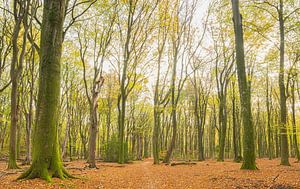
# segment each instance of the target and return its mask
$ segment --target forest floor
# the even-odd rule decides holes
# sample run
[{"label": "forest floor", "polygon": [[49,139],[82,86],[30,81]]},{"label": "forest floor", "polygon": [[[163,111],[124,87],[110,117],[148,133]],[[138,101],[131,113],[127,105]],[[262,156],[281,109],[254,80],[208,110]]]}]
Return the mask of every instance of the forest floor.
[{"label": "forest floor", "polygon": [[97,162],[98,169],[88,169],[84,168],[87,164],[83,161],[75,161],[65,163],[66,168],[71,173],[80,179],[69,179],[65,180],[53,179],[52,183],[48,183],[39,179],[18,181],[16,179],[26,167],[22,166],[22,171],[10,171],[6,170],[7,165],[6,162],[0,162],[0,189],[12,188],[23,189],[58,189],[62,188],[73,189],[89,189],[114,188],[118,189],[123,188],[168,189],[194,188],[201,189],[228,189],[232,188],[241,189],[245,188],[272,189],[281,189],[300,188],[300,163],[295,163],[295,159],[289,159],[292,166],[288,167],[279,165],[279,159],[270,160],[266,159],[257,159],[257,165],[259,170],[254,171],[240,170],[241,164],[230,161],[220,162],[209,160],[203,162],[199,162],[195,165],[179,165],[173,166],[161,164],[162,165],[152,165],[152,159],[147,159],[143,161],[136,161],[131,164],[120,165],[115,163],[111,163]]}]

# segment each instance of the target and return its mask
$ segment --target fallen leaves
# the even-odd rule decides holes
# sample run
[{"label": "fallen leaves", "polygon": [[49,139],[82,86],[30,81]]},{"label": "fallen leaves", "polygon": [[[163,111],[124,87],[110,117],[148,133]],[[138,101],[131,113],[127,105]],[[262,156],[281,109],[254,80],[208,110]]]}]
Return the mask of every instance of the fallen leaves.
[{"label": "fallen leaves", "polygon": [[153,165],[152,160],[148,160],[135,162],[131,164],[120,165],[115,163],[96,162],[99,169],[85,169],[86,161],[79,161],[69,162],[66,168],[73,174],[80,178],[78,179],[72,179],[62,180],[54,178],[52,183],[48,183],[42,180],[37,179],[22,181],[14,181],[19,176],[20,172],[16,171],[9,172],[6,168],[6,162],[0,162],[0,188],[32,189],[32,188],[53,189],[61,189],[65,188],[72,189],[82,189],[129,188],[162,189],[182,188],[225,189],[242,189],[246,188],[251,189],[257,188],[264,189],[289,189],[300,188],[298,181],[300,174],[300,164],[293,163],[291,167],[279,166],[279,159],[274,160],[262,159],[257,160],[259,170],[254,171],[240,170],[241,164],[230,161],[218,162],[211,160],[196,163],[188,166],[182,165],[177,166]]}]

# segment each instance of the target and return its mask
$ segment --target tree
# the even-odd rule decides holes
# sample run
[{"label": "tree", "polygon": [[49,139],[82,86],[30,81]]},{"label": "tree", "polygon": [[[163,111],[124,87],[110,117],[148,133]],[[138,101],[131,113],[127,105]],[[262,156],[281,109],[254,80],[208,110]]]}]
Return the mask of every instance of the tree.
[{"label": "tree", "polygon": [[[18,89],[20,78],[22,71],[24,58],[26,50],[26,44],[28,29],[29,28],[28,23],[28,13],[30,5],[30,0],[22,1],[14,0],[14,6],[13,11],[15,24],[14,25],[12,40],[12,53],[13,51],[12,57],[11,68],[10,73],[12,86],[11,93],[11,118],[10,135],[9,156],[8,165],[8,169],[13,169],[18,168],[16,161],[16,136],[19,111],[17,98],[19,97]],[[19,35],[21,31],[23,25],[24,30],[25,30],[23,34],[21,52],[19,53],[20,50],[18,44]]]},{"label": "tree", "polygon": [[[281,149],[280,147],[281,161],[281,165],[285,165],[290,166],[289,159],[289,149],[288,145],[287,126],[287,107],[286,102],[288,97],[287,94],[287,90],[285,84],[285,33],[288,32],[286,23],[292,16],[300,10],[299,8],[295,8],[292,6],[293,10],[287,13],[284,8],[284,4],[283,0],[280,0],[275,2],[268,0],[269,1],[258,2],[258,4],[265,5],[268,7],[266,8],[262,6],[258,8],[265,10],[274,20],[278,21],[279,27],[279,43],[280,41],[279,50],[280,57],[279,64],[279,75],[278,79],[280,99],[280,141]],[[276,11],[274,12],[271,11]]]},{"label": "tree", "polygon": [[163,110],[166,106],[168,102],[169,92],[166,93],[168,94],[164,94],[166,86],[166,77],[162,78],[163,80],[163,84],[160,84],[161,80],[161,73],[162,61],[167,41],[168,31],[170,28],[170,20],[168,10],[169,12],[169,1],[162,1],[159,6],[159,10],[158,14],[159,20],[159,24],[157,37],[157,41],[158,45],[157,50],[158,55],[157,60],[157,72],[154,93],[154,119],[153,136],[152,140],[154,164],[159,164],[160,145],[159,134],[160,136],[161,118],[161,114]]},{"label": "tree", "polygon": [[[114,7],[111,12],[106,12],[107,17],[101,18],[105,21],[101,24],[101,28],[99,28],[98,17],[92,21],[94,22],[92,27],[94,31],[87,31],[87,27],[83,29],[83,38],[81,32],[78,32],[78,36],[80,48],[80,55],[81,61],[83,65],[83,77],[86,95],[88,102],[90,110],[89,148],[88,158],[89,168],[96,168],[95,160],[96,140],[98,129],[98,103],[100,92],[104,82],[103,71],[103,64],[106,59],[108,54],[111,41],[116,18],[116,10],[117,4],[115,1],[112,5],[106,5],[107,7],[103,8],[104,12],[108,7]],[[89,46],[93,46],[92,60],[93,70],[93,74],[92,83],[88,84],[86,71],[88,67],[86,62],[87,56],[87,51]]]},{"label": "tree", "polygon": [[[153,30],[152,22],[152,18],[153,14],[157,7],[159,1],[150,2],[143,0],[130,0],[122,3],[123,7],[124,6],[126,18],[125,23],[118,23],[120,31],[120,40],[121,44],[120,50],[122,50],[123,56],[122,55],[123,60],[118,62],[123,64],[117,66],[120,68],[119,73],[120,93],[118,97],[118,139],[119,143],[118,158],[118,162],[122,164],[125,162],[126,141],[124,140],[125,136],[125,130],[126,104],[128,96],[132,91],[134,87],[143,77],[140,77],[141,75],[137,73],[138,66],[141,62],[145,60],[145,54],[148,49],[146,48],[149,37]],[[119,22],[124,22],[123,15],[118,15]]]},{"label": "tree", "polygon": [[196,8],[198,1],[196,0],[189,2],[182,2],[179,0],[177,0],[172,10],[173,14],[173,19],[171,22],[172,27],[170,31],[170,46],[172,54],[170,58],[171,60],[171,66],[170,91],[171,120],[172,128],[172,136],[167,153],[163,161],[165,163],[170,163],[173,151],[175,147],[177,134],[177,110],[179,102],[182,92],[184,86],[188,78],[193,72],[189,74],[188,69],[201,43],[198,40],[194,41],[193,40],[195,30],[193,30],[192,25],[193,18]]},{"label": "tree", "polygon": [[283,6],[283,0],[279,0],[279,9],[277,9],[278,13],[279,20],[280,40],[280,57],[279,76],[279,80],[280,100],[280,119],[281,147],[281,165],[290,165],[289,162],[289,154],[288,141],[286,125],[287,121],[287,108],[286,101],[287,97],[286,96],[284,75],[284,61],[285,49],[284,51],[285,45],[285,36],[284,25]]},{"label": "tree", "polygon": [[57,177],[62,179],[72,177],[64,168],[61,161],[60,150],[58,142],[57,122],[58,116],[58,111],[60,95],[61,67],[61,60],[63,36],[63,25],[65,16],[66,2],[67,1],[53,0],[44,2],[40,49],[40,72],[36,122],[34,130],[33,142],[32,163],[31,167],[19,177],[19,179],[32,178],[41,178],[50,181],[52,177]]},{"label": "tree", "polygon": [[[232,75],[232,71],[234,63],[233,52],[230,52],[225,46],[225,40],[223,36],[223,34],[221,34],[221,52],[218,52],[218,46],[215,41],[215,47],[216,57],[217,55],[215,62],[215,70],[217,86],[218,93],[219,111],[219,152],[218,161],[224,161],[225,144],[227,125],[227,91],[229,82]],[[220,54],[224,56],[220,57]],[[219,63],[222,61],[222,64]]]},{"label": "tree", "polygon": [[241,105],[240,103],[241,108],[242,118],[244,130],[243,140],[243,156],[244,160],[241,168],[244,169],[252,169],[252,170],[256,169],[255,157],[255,153],[254,134],[253,123],[251,109],[251,104],[250,100],[251,96],[246,76],[245,65],[244,49],[243,32],[242,21],[242,17],[239,10],[239,0],[231,0],[232,5],[233,19],[235,35],[235,39],[236,61],[237,71],[240,97]]}]

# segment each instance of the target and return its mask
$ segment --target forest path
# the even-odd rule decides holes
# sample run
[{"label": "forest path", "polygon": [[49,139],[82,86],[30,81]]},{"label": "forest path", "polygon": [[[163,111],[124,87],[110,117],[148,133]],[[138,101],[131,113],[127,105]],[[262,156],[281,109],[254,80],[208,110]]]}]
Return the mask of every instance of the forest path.
[{"label": "forest path", "polygon": [[[143,161],[134,161],[133,163],[120,165],[116,163],[97,162],[98,169],[85,169],[86,161],[78,160],[64,163],[68,171],[81,179],[70,179],[62,180],[54,178],[52,184],[39,179],[20,181],[15,181],[20,174],[19,172],[6,174],[7,163],[0,160],[0,189],[30,189],[34,188],[39,189],[123,189],[176,189],[180,188],[207,189],[245,189],[254,189],[258,188],[263,189],[294,189],[300,188],[300,183],[298,178],[300,177],[300,163],[295,163],[295,159],[291,159],[292,166],[288,167],[284,166],[279,166],[280,159],[269,160],[267,159],[257,159],[259,170],[253,171],[240,170],[241,163],[235,163],[230,160],[223,162],[218,162],[214,160],[210,160],[199,162],[195,165],[188,165],[166,166],[165,164],[153,165],[153,159],[146,159]],[[21,166],[24,170],[27,167]]]},{"label": "forest path", "polygon": [[144,179],[144,183],[146,183],[144,187],[146,189],[154,189],[159,188],[159,186],[156,182],[156,177],[155,173],[151,168],[151,167],[153,164],[153,160],[151,159],[147,159],[142,162],[137,164],[136,165],[137,170],[141,170],[143,176],[142,178]]}]

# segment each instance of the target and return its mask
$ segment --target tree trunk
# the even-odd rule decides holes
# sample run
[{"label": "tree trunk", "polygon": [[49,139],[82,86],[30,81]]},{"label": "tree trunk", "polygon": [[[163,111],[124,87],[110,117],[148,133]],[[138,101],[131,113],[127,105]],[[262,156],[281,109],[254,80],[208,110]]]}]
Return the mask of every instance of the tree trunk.
[{"label": "tree trunk", "polygon": [[226,135],[227,123],[226,106],[226,99],[225,95],[227,94],[221,94],[219,98],[220,102],[219,103],[219,130],[220,128],[219,137],[219,150],[218,161],[224,161],[225,143]]},{"label": "tree trunk", "polygon": [[285,165],[289,166],[290,165],[289,160],[289,152],[288,141],[286,124],[287,120],[287,115],[286,96],[284,78],[284,72],[285,72],[284,68],[284,64],[285,44],[284,24],[283,11],[283,0],[280,0],[279,9],[279,19],[280,39],[280,57],[279,76],[279,80],[280,100],[280,135],[281,141],[280,139],[281,149],[281,165]]},{"label": "tree trunk", "polygon": [[300,161],[300,154],[298,146],[297,133],[296,119],[295,104],[295,79],[294,77],[292,83],[291,88],[291,92],[292,108],[292,130],[294,146],[295,154],[298,161]]},{"label": "tree trunk", "polygon": [[144,136],[144,153],[143,154],[144,158],[148,158],[149,156],[149,150],[148,152],[149,146],[148,137],[146,136]]},{"label": "tree trunk", "polygon": [[235,89],[235,84],[236,83],[232,82],[232,121],[233,129],[232,127],[233,135],[233,144],[234,156],[234,160],[235,162],[239,162],[240,160],[239,161],[239,156],[237,142],[237,128],[236,111],[236,106]]},{"label": "tree trunk", "polygon": [[160,114],[157,109],[156,107],[154,110],[154,122],[153,137],[152,142],[153,148],[153,152],[154,164],[159,164],[159,155],[160,151],[159,142],[160,124],[160,117],[159,113]]},{"label": "tree trunk", "polygon": [[52,177],[57,177],[62,179],[71,177],[64,168],[61,159],[60,150],[58,142],[58,138],[57,121],[59,117],[58,113],[59,107],[61,75],[61,60],[63,36],[63,25],[66,5],[66,1],[56,0],[52,0],[50,1],[44,1],[43,18],[41,34],[41,43],[40,70],[39,87],[37,108],[36,123],[34,130],[32,164],[30,168],[19,177],[19,179],[24,179],[41,178],[50,181]]},{"label": "tree trunk", "polygon": [[172,114],[171,112],[172,120],[172,126],[173,130],[171,142],[166,155],[163,162],[166,163],[170,163],[170,161],[172,154],[173,150],[175,147],[176,138],[177,132],[177,120],[176,116],[177,112],[177,105],[175,97],[175,87],[176,75],[177,69],[176,71],[177,65],[177,53],[178,48],[175,48],[174,58],[173,65],[172,73],[171,86],[171,98]]},{"label": "tree trunk", "polygon": [[10,102],[11,110],[11,115],[10,113],[11,118],[9,148],[9,152],[8,169],[15,169],[19,168],[16,163],[17,153],[16,145],[17,135],[18,113],[17,107],[18,109],[17,99],[19,95],[18,88],[20,77],[22,69],[22,63],[26,46],[26,35],[28,30],[26,28],[25,30],[25,34],[23,34],[23,48],[19,59],[19,54],[18,39],[21,28],[21,24],[23,20],[23,16],[20,16],[20,14],[25,14],[24,17],[28,13],[24,11],[21,12],[21,9],[25,9],[26,3],[24,2],[18,2],[17,0],[14,0],[14,4],[18,4],[20,3],[21,8],[20,9],[14,8],[14,13],[15,23],[13,31],[12,40],[12,59],[10,72],[11,82],[12,87],[11,88],[11,104]]},{"label": "tree trunk", "polygon": [[[272,141],[271,136],[271,116],[270,101],[271,101],[269,91],[269,77],[267,73],[267,80],[266,83],[267,81],[266,91],[267,89],[266,94],[266,98],[267,114],[267,121],[268,137],[268,152],[269,160],[273,159],[273,149],[271,141]],[[270,72],[266,72],[268,73]]]},{"label": "tree trunk", "polygon": [[252,116],[251,109],[251,95],[246,76],[245,64],[244,49],[243,34],[242,21],[242,17],[239,10],[239,0],[232,0],[232,4],[233,18],[235,35],[236,49],[236,59],[238,79],[239,89],[240,95],[241,107],[242,119],[244,128],[243,147],[244,145],[243,153],[244,159],[241,169],[256,169],[255,154],[254,133]]},{"label": "tree trunk", "polygon": [[[95,156],[96,154],[96,147],[97,129],[98,125],[97,114],[97,106],[95,107],[92,105],[90,112],[90,120],[89,137],[89,141],[88,143],[89,147],[88,160],[89,168],[96,168]],[[93,98],[93,105],[95,103],[96,103]]]}]

